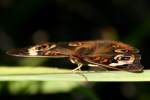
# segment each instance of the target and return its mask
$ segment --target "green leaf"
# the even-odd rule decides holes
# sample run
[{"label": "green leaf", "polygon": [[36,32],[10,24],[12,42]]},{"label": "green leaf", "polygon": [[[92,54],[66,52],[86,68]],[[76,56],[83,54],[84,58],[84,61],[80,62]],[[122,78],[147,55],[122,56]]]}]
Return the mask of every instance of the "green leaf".
[{"label": "green leaf", "polygon": [[42,67],[29,67],[31,66],[25,67],[7,67],[1,66],[0,69],[0,80],[3,81],[14,81],[12,80],[19,81],[31,80],[42,81],[150,81],[150,70],[144,70],[144,72],[142,73],[134,73],[123,71],[97,71],[99,72],[91,71],[84,71],[72,72],[71,70],[65,69],[54,68]]}]

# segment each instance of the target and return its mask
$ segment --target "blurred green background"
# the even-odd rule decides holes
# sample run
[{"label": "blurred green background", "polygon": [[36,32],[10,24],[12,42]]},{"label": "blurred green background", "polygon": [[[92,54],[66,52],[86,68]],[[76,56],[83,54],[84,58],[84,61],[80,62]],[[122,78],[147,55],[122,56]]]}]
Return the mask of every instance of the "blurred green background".
[{"label": "blurred green background", "polygon": [[[21,58],[11,57],[5,54],[6,51],[12,48],[17,48],[29,46],[36,43],[43,41],[61,42],[66,41],[89,40],[107,39],[114,40],[118,40],[123,42],[128,43],[140,49],[142,57],[141,63],[145,66],[145,69],[149,69],[150,61],[149,63],[150,52],[149,54],[150,36],[150,0],[91,0],[87,1],[83,0],[0,0],[0,65],[10,67],[17,66],[21,67],[29,65],[34,67],[42,65],[43,66],[55,66],[63,68],[63,66],[72,66],[69,62],[64,59],[58,59],[36,58]],[[16,82],[14,81],[12,82],[0,82],[0,95],[10,99],[14,98],[17,99],[34,99],[32,98],[41,99],[49,99],[54,98],[64,100],[105,100],[110,99],[133,100],[149,100],[150,96],[150,90],[149,83],[101,83],[77,82],[47,81],[43,82],[29,81]],[[18,95],[23,95],[19,98]],[[37,97],[39,94],[41,97]]]}]

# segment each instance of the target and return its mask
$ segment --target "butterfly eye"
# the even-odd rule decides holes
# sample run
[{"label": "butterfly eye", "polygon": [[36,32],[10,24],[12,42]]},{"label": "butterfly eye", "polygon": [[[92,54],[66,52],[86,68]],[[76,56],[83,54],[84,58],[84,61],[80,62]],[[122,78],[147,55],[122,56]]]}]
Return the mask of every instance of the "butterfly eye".
[{"label": "butterfly eye", "polygon": [[116,49],[115,52],[118,53],[125,53],[129,51],[126,49]]}]

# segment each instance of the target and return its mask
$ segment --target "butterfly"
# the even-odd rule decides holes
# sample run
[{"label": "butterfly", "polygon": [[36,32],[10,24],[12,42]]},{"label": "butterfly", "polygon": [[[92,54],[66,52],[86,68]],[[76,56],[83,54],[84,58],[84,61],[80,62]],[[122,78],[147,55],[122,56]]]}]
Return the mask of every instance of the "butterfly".
[{"label": "butterfly", "polygon": [[76,64],[77,64],[77,66],[73,71],[81,70],[81,66],[82,67],[85,65],[102,69],[113,70],[122,70],[132,72],[142,72],[144,67],[142,65],[140,62],[141,58],[141,55],[139,55],[139,50],[127,44],[121,42],[108,40],[95,40],[91,41],[83,41],[63,42],[52,42],[40,43],[27,48],[12,49],[12,50],[7,51],[8,56],[9,55],[23,57],[42,57],[57,58],[64,57],[69,59],[71,63]]}]

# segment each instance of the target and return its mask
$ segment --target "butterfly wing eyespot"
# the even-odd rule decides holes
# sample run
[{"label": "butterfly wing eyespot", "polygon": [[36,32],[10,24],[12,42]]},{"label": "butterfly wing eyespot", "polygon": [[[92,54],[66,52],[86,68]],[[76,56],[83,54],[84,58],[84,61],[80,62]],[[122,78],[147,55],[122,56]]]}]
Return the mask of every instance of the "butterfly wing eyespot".
[{"label": "butterfly wing eyespot", "polygon": [[126,53],[130,50],[124,49],[118,49],[114,50],[116,53]]},{"label": "butterfly wing eyespot", "polygon": [[47,44],[49,43],[43,43],[45,44],[40,44],[32,47],[36,49],[34,50],[41,51],[48,50],[52,49],[56,47],[56,44],[49,44],[51,43]]},{"label": "butterfly wing eyespot", "polygon": [[108,65],[113,66],[114,66],[114,67],[126,65],[133,64],[135,60],[135,56],[134,55],[130,55],[118,54],[120,55],[116,55],[114,58],[115,61],[116,59],[116,62],[113,62]]},{"label": "butterfly wing eyespot", "polygon": [[43,50],[50,48],[49,47],[49,45],[47,44],[43,44],[35,46],[35,49],[40,51]]},{"label": "butterfly wing eyespot", "polygon": [[[104,59],[100,61],[95,61],[98,59],[93,59],[93,56],[92,58],[90,57],[85,57],[83,58],[85,62],[86,61],[90,66],[90,64],[94,64],[98,69],[98,67],[102,68],[102,67],[115,70],[120,70],[132,72],[142,72],[143,68],[143,66],[138,62],[139,63],[134,63],[136,62],[135,60],[135,56],[121,56],[120,58],[116,58],[117,60],[112,61],[114,60],[110,58]],[[99,58],[98,60],[100,60]],[[139,60],[138,58],[137,60]]]},{"label": "butterfly wing eyespot", "polygon": [[129,56],[128,54],[128,56],[121,54],[118,55],[113,58],[118,61],[127,61],[136,57],[132,56],[134,55]]},{"label": "butterfly wing eyespot", "polygon": [[131,59],[131,57],[129,56],[124,56],[126,57],[121,57],[117,60],[123,61],[127,61]]}]

